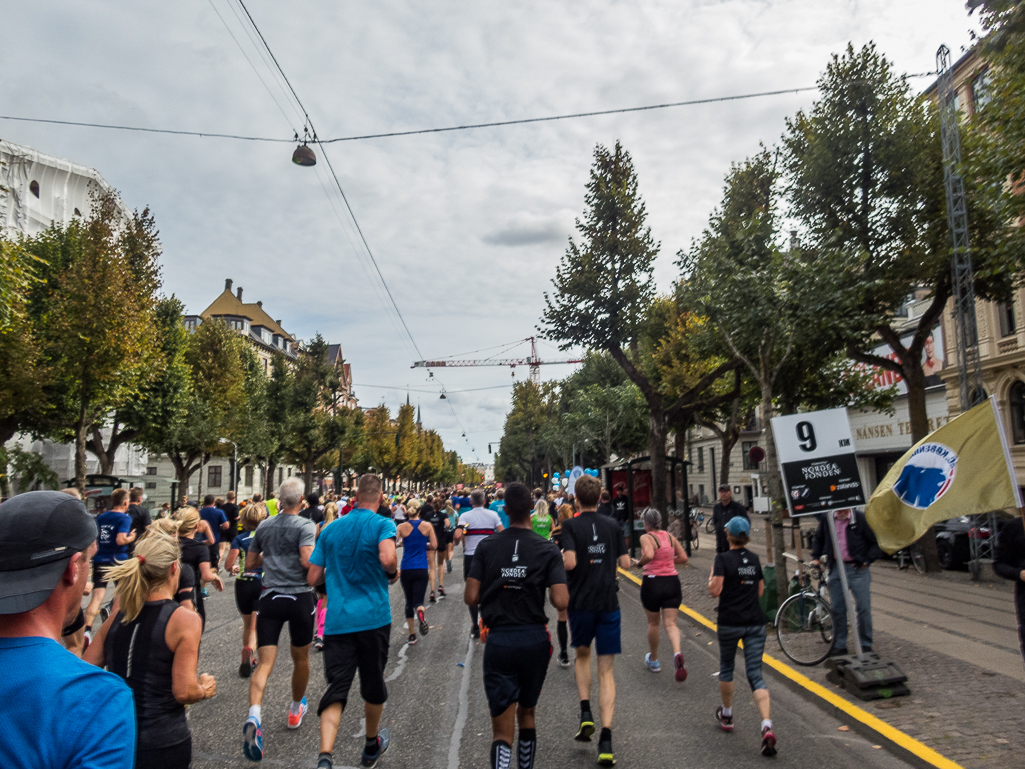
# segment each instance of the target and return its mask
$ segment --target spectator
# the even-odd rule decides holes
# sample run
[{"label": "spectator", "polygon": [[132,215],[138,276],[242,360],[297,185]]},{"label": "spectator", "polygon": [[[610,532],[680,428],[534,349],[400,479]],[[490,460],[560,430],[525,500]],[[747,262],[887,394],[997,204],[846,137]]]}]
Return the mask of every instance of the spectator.
[{"label": "spectator", "polygon": [[732,488],[727,484],[723,484],[719,486],[719,500],[713,507],[713,523],[716,539],[716,553],[723,553],[729,551],[730,547],[725,530],[725,524],[734,517],[741,517],[749,521],[747,510],[739,503],[732,499]]},{"label": "spectator", "polygon": [[997,575],[1014,582],[1014,601],[1021,652],[1025,656],[1025,525],[1021,516],[1016,516],[999,530],[995,546],[995,557],[993,569]]},{"label": "spectator", "polygon": [[[131,691],[118,676],[85,663],[60,645],[62,629],[76,620],[89,574],[89,560],[96,550],[97,524],[80,500],[53,490],[24,493],[0,504],[0,664],[5,672],[0,677],[0,697],[4,703],[4,739],[0,741],[0,765],[6,769],[35,769],[43,767],[88,767],[92,769],[133,769],[136,739],[135,710]],[[70,723],[88,727],[68,729]]]},{"label": "spectator", "polygon": [[620,523],[625,541],[629,544],[631,536],[631,520],[632,516],[630,506],[630,501],[626,493],[624,484],[620,483],[615,488],[616,493],[612,501],[613,508],[614,512],[613,517]]},{"label": "spectator", "polygon": [[847,654],[848,618],[846,603],[843,596],[839,570],[841,561],[846,572],[848,584],[856,604],[858,630],[863,652],[872,651],[873,635],[871,612],[871,580],[869,566],[882,555],[875,534],[868,525],[863,513],[845,509],[826,514],[834,515],[840,552],[839,559],[834,556],[832,543],[825,516],[821,517],[813,545],[813,565],[819,566],[822,555],[827,556],[829,568],[828,586],[831,604],[834,615],[835,641],[833,655],[838,656]]},{"label": "spectator", "polygon": [[611,496],[607,490],[602,490],[599,503],[597,509],[597,513],[610,517],[614,517],[614,508],[611,501]]}]

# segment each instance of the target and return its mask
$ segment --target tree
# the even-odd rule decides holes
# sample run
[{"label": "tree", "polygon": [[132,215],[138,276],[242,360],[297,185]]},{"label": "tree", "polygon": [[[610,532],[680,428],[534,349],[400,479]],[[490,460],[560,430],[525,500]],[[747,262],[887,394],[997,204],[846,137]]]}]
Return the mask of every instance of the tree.
[{"label": "tree", "polygon": [[631,157],[618,142],[612,151],[601,145],[596,146],[585,199],[584,217],[576,221],[580,244],[571,238],[553,279],[554,295],[545,294],[546,305],[540,329],[548,338],[561,341],[562,350],[575,345],[608,352],[640,390],[649,412],[648,442],[652,466],[652,503],[666,515],[667,504],[666,443],[669,424],[686,408],[695,407],[707,391],[722,375],[736,366],[731,361],[713,369],[683,393],[668,398],[647,375],[639,351],[640,332],[655,296],[653,264],[660,246],[652,238]]},{"label": "tree", "polygon": [[544,382],[538,387],[529,381],[513,383],[512,409],[507,416],[499,449],[500,462],[496,462],[496,477],[505,481],[518,480],[533,484],[540,484],[545,463],[550,461],[554,447],[552,441],[544,441],[543,432],[547,426],[556,422],[558,417],[557,385],[551,382]]},{"label": "tree", "polygon": [[156,259],[160,249],[139,247],[140,232],[155,235],[148,211],[125,218],[112,191],[99,196],[90,219],[61,226],[56,224],[36,238],[25,240],[24,247],[41,260],[40,281],[30,293],[29,310],[35,321],[40,352],[49,365],[49,375],[42,391],[51,406],[32,427],[34,432],[60,440],[72,439],[75,446],[75,486],[84,492],[86,469],[86,443],[93,425],[104,423],[110,413],[128,403],[151,376],[156,333],[153,321],[159,279]]}]

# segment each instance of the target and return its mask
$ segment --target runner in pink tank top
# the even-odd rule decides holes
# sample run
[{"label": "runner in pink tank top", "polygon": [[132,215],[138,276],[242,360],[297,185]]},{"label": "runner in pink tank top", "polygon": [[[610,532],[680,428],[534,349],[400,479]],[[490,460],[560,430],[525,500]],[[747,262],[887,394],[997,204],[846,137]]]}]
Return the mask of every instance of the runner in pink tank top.
[{"label": "runner in pink tank top", "polygon": [[662,529],[661,512],[650,507],[641,514],[646,533],[639,537],[643,555],[633,563],[643,568],[641,601],[647,615],[647,634],[650,651],[645,657],[645,664],[650,672],[656,673],[661,671],[658,653],[660,638],[660,623],[664,626],[674,654],[675,677],[678,682],[686,680],[687,675],[680,643],[680,636],[676,621],[678,608],[682,602],[682,592],[676,565],[687,563],[688,558],[681,544],[671,535]]}]

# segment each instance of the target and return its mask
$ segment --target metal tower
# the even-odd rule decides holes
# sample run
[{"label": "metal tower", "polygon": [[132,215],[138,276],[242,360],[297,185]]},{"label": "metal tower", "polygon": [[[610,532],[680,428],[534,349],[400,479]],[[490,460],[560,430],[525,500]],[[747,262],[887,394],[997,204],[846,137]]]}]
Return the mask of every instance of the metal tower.
[{"label": "metal tower", "polygon": [[[965,412],[986,399],[981,367],[973,276],[964,181],[961,171],[962,156],[959,132],[959,117],[954,88],[951,52],[944,44],[937,51],[936,62],[939,75],[938,91],[948,226],[951,233],[953,310],[961,412]],[[972,577],[977,578],[983,563],[992,560],[996,528],[995,512],[974,517],[974,528],[969,532]],[[980,528],[989,526],[989,537],[981,538]]]}]

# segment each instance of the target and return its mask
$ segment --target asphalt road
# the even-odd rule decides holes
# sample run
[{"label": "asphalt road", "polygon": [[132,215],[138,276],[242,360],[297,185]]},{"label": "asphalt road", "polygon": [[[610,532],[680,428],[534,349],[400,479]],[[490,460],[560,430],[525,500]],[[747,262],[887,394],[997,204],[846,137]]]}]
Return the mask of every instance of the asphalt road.
[{"label": "asphalt road", "polygon": [[[844,722],[824,713],[811,699],[788,690],[767,670],[779,755],[771,760],[760,755],[759,717],[742,672],[738,670],[734,714],[736,731],[724,734],[713,719],[718,698],[718,654],[713,633],[682,617],[680,624],[690,677],[681,685],[674,680],[667,646],[662,646],[663,673],[653,675],[644,668],[645,622],[637,586],[621,578],[624,653],[616,660],[617,703],[612,742],[619,767],[762,767],[773,764],[786,767],[857,766],[866,769],[890,769],[909,765],[850,731],[841,731]],[[391,590],[393,621],[392,644],[387,672],[389,695],[382,722],[392,730],[392,744],[380,767],[489,767],[491,731],[481,672],[483,647],[469,638],[469,617],[462,600],[461,562],[456,557],[447,598],[428,608],[429,634],[412,647],[406,644],[402,591],[397,584]],[[241,728],[248,711],[248,681],[238,678],[241,644],[241,621],[235,610],[231,580],[222,594],[213,593],[207,603],[209,625],[201,648],[200,671],[216,675],[218,696],[188,708],[194,748],[194,768],[252,767],[242,754]],[[291,666],[286,627],[263,704],[265,766],[315,768],[319,742],[316,704],[325,687],[320,656],[313,652],[308,696],[311,712],[296,732],[285,728]],[[578,703],[572,667],[563,669],[553,660],[538,708],[538,767],[595,767],[597,743],[575,743]],[[335,767],[358,766],[363,743],[362,703],[358,697],[358,678],[334,750]],[[592,697],[598,722],[596,688]],[[552,635],[555,627],[554,613],[550,612]]]}]

